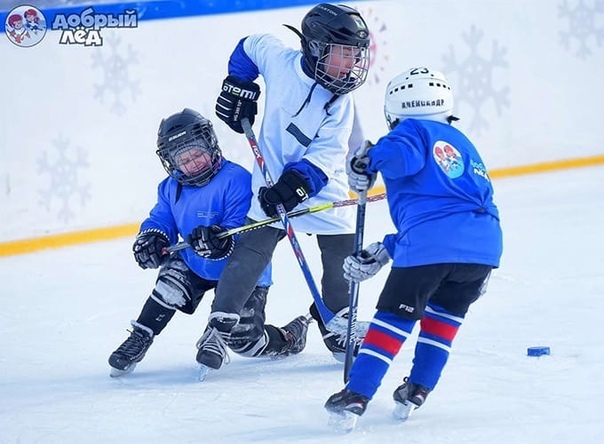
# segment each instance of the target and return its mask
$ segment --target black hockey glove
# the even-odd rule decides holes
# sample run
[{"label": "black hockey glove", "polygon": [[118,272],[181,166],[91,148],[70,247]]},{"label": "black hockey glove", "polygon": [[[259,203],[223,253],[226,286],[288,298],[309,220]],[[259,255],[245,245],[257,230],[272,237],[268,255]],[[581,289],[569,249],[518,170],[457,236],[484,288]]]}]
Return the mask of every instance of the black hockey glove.
[{"label": "black hockey glove", "polygon": [[188,237],[187,241],[191,246],[195,253],[205,258],[216,260],[225,258],[232,252],[234,245],[234,241],[232,236],[222,238],[218,238],[219,234],[226,230],[216,224],[211,226],[197,226]]},{"label": "black hockey glove", "polygon": [[290,211],[300,203],[308,199],[308,191],[310,187],[304,178],[300,174],[293,170],[286,170],[281,176],[275,185],[270,188],[264,187],[260,188],[258,196],[262,209],[268,217],[273,217],[278,216],[277,205],[283,204],[286,212]]},{"label": "black hockey glove", "polygon": [[150,229],[139,233],[136,238],[133,248],[134,257],[140,267],[144,269],[150,268],[153,269],[157,268],[164,264],[170,255],[165,249],[170,245],[168,238],[165,234],[158,230],[154,229]]},{"label": "black hockey glove", "polygon": [[368,173],[367,168],[370,162],[368,151],[374,146],[368,139],[352,154],[347,163],[347,169],[348,183],[351,190],[358,194],[365,192],[372,188],[377,178],[377,173]]},{"label": "black hockey glove", "polygon": [[241,123],[241,119],[248,118],[251,126],[254,122],[257,112],[257,101],[260,94],[260,88],[256,83],[244,81],[232,76],[228,76],[223,82],[222,87],[222,91],[217,100],[215,109],[216,115],[228,125],[233,130],[238,133],[244,133]]}]

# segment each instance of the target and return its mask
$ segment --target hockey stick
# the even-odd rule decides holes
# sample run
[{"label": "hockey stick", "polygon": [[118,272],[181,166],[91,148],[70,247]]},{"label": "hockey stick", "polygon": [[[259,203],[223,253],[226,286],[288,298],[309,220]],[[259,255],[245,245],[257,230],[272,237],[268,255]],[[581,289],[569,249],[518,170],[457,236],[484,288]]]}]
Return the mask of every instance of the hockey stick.
[{"label": "hockey stick", "polygon": [[[308,265],[287,214],[283,205],[279,204],[276,208],[282,224],[304,276],[320,316],[326,328],[331,331],[337,334],[343,334],[346,330],[346,319],[342,317],[336,317],[325,304],[321,297]],[[241,122],[244,132],[257,163],[264,177],[267,187],[273,187],[274,183],[267,168],[250,123],[248,119],[244,118]]]},{"label": "hockey stick", "polygon": [[[327,210],[329,209],[347,206],[357,205],[357,199],[348,199],[346,200],[326,203],[307,208],[305,208],[287,213],[287,217],[291,218]],[[280,221],[280,217],[273,217],[238,227],[233,228],[220,233],[217,236],[218,239],[222,239],[231,236],[263,227]],[[189,243],[185,241],[166,248],[167,253],[172,253],[190,247]],[[386,197],[386,193],[382,193],[366,197],[368,202],[373,202],[381,200]]]},{"label": "hockey stick", "polygon": [[[350,281],[349,290],[349,305],[347,331],[347,340],[345,352],[344,373],[344,383],[348,383],[349,374],[352,364],[355,345],[355,340],[353,334],[357,321],[357,316],[359,289],[360,283],[355,281]],[[363,191],[358,196],[358,200],[355,237],[355,244],[354,255],[359,254],[363,248],[363,244],[365,221],[367,197],[367,191]]]}]

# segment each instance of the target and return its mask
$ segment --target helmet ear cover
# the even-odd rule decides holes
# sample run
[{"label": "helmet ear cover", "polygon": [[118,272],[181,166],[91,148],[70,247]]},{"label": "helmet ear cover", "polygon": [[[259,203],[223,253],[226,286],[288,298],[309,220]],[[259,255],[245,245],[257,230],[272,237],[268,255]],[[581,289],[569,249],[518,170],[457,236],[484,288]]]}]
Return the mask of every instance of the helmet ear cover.
[{"label": "helmet ear cover", "polygon": [[211,122],[193,109],[185,108],[182,112],[174,114],[162,120],[159,126],[156,153],[160,159],[165,170],[170,176],[183,185],[200,186],[206,185],[218,172],[222,165],[222,154]]},{"label": "helmet ear cover", "polygon": [[413,118],[436,121],[447,124],[459,119],[453,115],[454,100],[452,91],[448,81],[442,73],[425,67],[408,69],[395,77],[387,84],[384,103],[384,114],[389,129],[393,129],[399,122],[407,118]]},{"label": "helmet ear cover", "polygon": [[321,55],[321,49],[322,51],[321,43],[315,40],[313,40],[307,43],[309,52],[313,58],[318,60]]}]

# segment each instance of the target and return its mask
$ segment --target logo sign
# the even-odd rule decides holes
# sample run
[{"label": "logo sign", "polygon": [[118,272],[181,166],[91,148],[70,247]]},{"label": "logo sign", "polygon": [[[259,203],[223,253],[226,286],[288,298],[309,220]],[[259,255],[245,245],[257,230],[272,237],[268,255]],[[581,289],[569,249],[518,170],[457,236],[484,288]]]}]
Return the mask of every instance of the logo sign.
[{"label": "logo sign", "polygon": [[5,22],[6,35],[10,42],[23,48],[31,47],[37,44],[43,39],[46,34],[47,28],[46,18],[42,12],[34,6],[26,5],[21,5],[11,10],[7,15]]},{"label": "logo sign", "polygon": [[138,28],[138,20],[137,11],[133,9],[127,9],[122,13],[96,13],[92,7],[88,7],[78,14],[77,13],[65,14],[56,14],[52,22],[51,29],[63,31],[59,39],[59,44],[67,45],[102,46],[103,40],[101,33],[101,29],[108,28]]},{"label": "logo sign", "polygon": [[438,141],[433,145],[432,154],[434,159],[440,168],[449,178],[454,179],[461,176],[465,170],[463,159],[459,151],[454,147],[448,143],[443,141]]},{"label": "logo sign", "polygon": [[61,31],[58,44],[67,45],[79,45],[91,47],[104,45],[100,29],[109,28],[138,28],[138,17],[136,9],[127,9],[120,13],[98,13],[91,6],[78,13],[57,13],[50,24],[42,12],[34,6],[26,5],[21,5],[10,11],[5,21],[6,37],[14,44],[21,47],[30,47],[39,43],[45,37],[47,29]]}]

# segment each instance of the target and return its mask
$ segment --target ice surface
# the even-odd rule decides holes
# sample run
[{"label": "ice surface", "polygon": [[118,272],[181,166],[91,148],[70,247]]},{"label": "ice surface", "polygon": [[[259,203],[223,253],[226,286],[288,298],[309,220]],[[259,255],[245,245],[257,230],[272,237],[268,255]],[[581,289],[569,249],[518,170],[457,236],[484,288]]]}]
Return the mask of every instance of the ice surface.
[{"label": "ice surface", "polygon": [[[235,358],[223,369],[210,373],[204,383],[198,383],[195,343],[203,331],[209,310],[210,294],[193,317],[178,313],[132,374],[117,379],[109,377],[108,355],[126,338],[130,320],[136,318],[155,281],[156,272],[139,270],[131,256],[131,238],[0,259],[0,443],[241,443],[245,442],[372,443],[548,443],[604,443],[604,428],[600,404],[604,396],[604,349],[600,325],[604,311],[604,168],[598,167],[494,181],[504,229],[504,255],[501,268],[493,274],[488,293],[472,307],[458,336],[440,384],[424,404],[404,425],[393,420],[392,392],[408,373],[415,337],[407,342],[355,430],[344,437],[329,430],[323,404],[329,395],[341,389],[343,368],[324,348],[316,324],[311,325],[307,348],[302,354],[281,360]],[[268,320],[280,326],[306,311],[312,301],[287,241],[280,243],[275,256],[275,284],[269,293]],[[379,241],[390,225],[385,202],[369,204],[365,242]],[[361,285],[359,319],[368,320],[387,274],[384,270],[376,278]],[[300,233],[299,238],[318,282],[320,278],[315,239]],[[527,357],[528,346],[550,346],[551,356]]]}]

